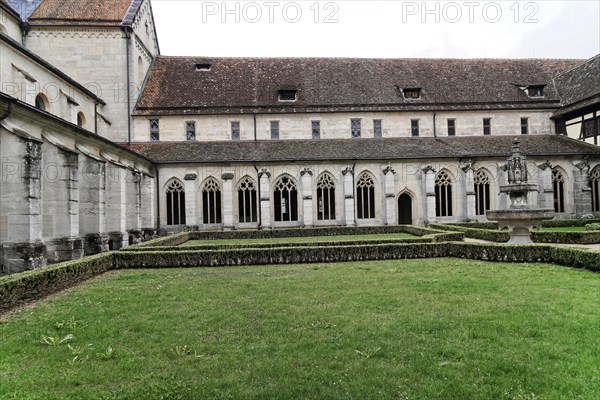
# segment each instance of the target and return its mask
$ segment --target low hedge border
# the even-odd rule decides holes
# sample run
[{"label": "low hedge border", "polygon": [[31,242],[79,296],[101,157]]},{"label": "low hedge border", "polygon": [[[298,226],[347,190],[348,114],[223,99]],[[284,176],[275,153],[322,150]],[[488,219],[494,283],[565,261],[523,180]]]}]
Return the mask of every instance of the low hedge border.
[{"label": "low hedge border", "polygon": [[77,260],[56,264],[43,268],[11,275],[0,278],[0,313],[25,302],[41,298],[64,289],[113,269],[113,253],[105,253]]},{"label": "low hedge border", "polygon": [[579,218],[575,219],[565,219],[563,220],[559,219],[547,220],[542,222],[542,227],[552,228],[561,227],[577,227],[584,226],[590,224],[596,223],[600,223],[600,219],[596,218]]},{"label": "low hedge border", "polygon": [[600,272],[600,252],[545,245],[521,246],[452,242],[442,243],[393,244],[382,244],[367,246],[298,247],[258,249],[217,250],[166,252],[119,252],[115,254],[115,268],[122,269],[147,268],[210,267],[220,267],[246,265],[317,263],[423,258],[451,257],[489,261],[512,262],[540,262],[551,263],[570,267],[587,269],[594,272]]},{"label": "low hedge border", "polygon": [[[600,243],[600,231],[572,232],[546,232],[533,230],[531,236],[532,241],[536,243],[571,244],[577,244],[584,245]],[[438,229],[445,229],[455,231],[463,232],[465,236],[470,238],[501,243],[506,243],[509,239],[509,235],[507,231],[503,231],[487,229],[473,228],[467,227],[466,224],[449,224],[445,225],[437,224],[432,224],[431,226]]]},{"label": "low hedge border", "polygon": [[124,247],[121,249],[126,249],[143,248],[159,246],[177,246],[182,244],[190,240],[189,236],[190,232],[184,232],[182,233],[174,234],[158,238],[145,242],[130,246]]}]

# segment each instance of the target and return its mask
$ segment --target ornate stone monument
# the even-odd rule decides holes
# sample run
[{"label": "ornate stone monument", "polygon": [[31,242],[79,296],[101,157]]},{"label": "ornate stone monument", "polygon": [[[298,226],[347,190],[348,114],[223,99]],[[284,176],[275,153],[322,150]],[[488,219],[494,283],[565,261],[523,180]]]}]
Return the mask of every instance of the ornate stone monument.
[{"label": "ornate stone monument", "polygon": [[528,203],[527,196],[529,192],[538,190],[536,184],[528,184],[528,174],[526,157],[521,152],[519,145],[519,141],[514,139],[512,152],[505,167],[508,178],[508,185],[500,186],[500,193],[507,193],[510,199],[510,207],[506,210],[497,210],[489,211],[485,214],[489,220],[498,221],[500,229],[507,227],[510,229],[510,237],[509,244],[531,244],[531,227],[540,227],[543,220],[552,219],[554,216],[554,209],[535,209],[529,208]]}]

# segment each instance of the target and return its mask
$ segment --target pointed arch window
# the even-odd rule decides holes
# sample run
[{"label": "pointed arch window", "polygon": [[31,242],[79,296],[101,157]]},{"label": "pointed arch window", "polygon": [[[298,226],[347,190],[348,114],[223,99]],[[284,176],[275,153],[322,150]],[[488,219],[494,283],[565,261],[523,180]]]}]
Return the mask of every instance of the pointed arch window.
[{"label": "pointed arch window", "polygon": [[453,215],[452,192],[452,182],[450,174],[444,170],[438,173],[436,177],[435,184],[436,208],[436,217],[447,217]]},{"label": "pointed arch window", "polygon": [[368,172],[363,172],[359,177],[356,184],[356,197],[357,215],[357,219],[371,219],[375,218],[375,185],[372,177]]},{"label": "pointed arch window", "polygon": [[553,195],[555,212],[560,213],[565,212],[565,206],[564,185],[565,181],[564,176],[557,168],[552,171]]},{"label": "pointed arch window", "polygon": [[255,181],[248,177],[245,177],[240,183],[238,187],[238,207],[239,223],[253,223],[257,222],[257,189]]},{"label": "pointed arch window", "polygon": [[590,180],[592,191],[592,212],[600,212],[600,166],[597,166],[590,175]]},{"label": "pointed arch window", "polygon": [[221,194],[220,185],[215,179],[209,178],[205,183],[202,190],[203,216],[203,224],[218,224],[222,223]]},{"label": "pointed arch window", "polygon": [[182,183],[178,180],[174,180],[168,185],[166,195],[167,217],[167,225],[186,225],[185,206],[185,191]]},{"label": "pointed arch window", "polygon": [[284,176],[278,180],[274,187],[274,201],[275,221],[279,222],[298,221],[298,197],[296,184],[292,180],[290,177]]},{"label": "pointed arch window", "polygon": [[328,174],[324,174],[320,176],[317,185],[317,198],[318,216],[318,220],[335,220],[336,216],[335,199],[335,182],[332,176]]},{"label": "pointed arch window", "polygon": [[485,170],[481,169],[476,171],[474,175],[474,187],[476,203],[476,215],[485,215],[486,211],[490,210],[490,179],[488,174]]}]

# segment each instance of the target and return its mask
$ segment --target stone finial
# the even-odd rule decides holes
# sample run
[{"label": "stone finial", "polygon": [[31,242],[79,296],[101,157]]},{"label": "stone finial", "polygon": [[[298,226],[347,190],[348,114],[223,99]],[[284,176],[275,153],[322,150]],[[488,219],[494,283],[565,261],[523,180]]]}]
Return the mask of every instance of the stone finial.
[{"label": "stone finial", "polygon": [[508,159],[507,167],[508,173],[508,180],[509,184],[526,184],[528,179],[528,175],[526,158],[521,152],[519,144],[521,143],[516,138],[513,142],[513,147],[511,156]]}]

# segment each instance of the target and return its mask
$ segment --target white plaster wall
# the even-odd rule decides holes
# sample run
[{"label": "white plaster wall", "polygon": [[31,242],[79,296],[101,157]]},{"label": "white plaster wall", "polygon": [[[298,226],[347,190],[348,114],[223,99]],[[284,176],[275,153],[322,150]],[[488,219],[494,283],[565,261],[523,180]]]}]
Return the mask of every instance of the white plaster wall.
[{"label": "white plaster wall", "polygon": [[16,41],[20,43],[21,41],[21,31],[19,21],[2,9],[0,9],[0,32],[4,33],[11,38]]},{"label": "white plaster wall", "polygon": [[[373,138],[373,120],[382,119],[383,137],[411,137],[411,120],[419,119],[420,137],[433,137],[433,112],[389,112],[387,113],[333,113],[309,114],[311,113],[256,115],[256,138],[260,140],[271,140],[270,121],[279,121],[280,139],[312,139],[311,121],[321,121],[321,139],[351,139],[350,127],[351,119],[362,119],[362,138]],[[250,115],[189,115],[191,116],[134,117],[134,128],[133,141],[141,142],[150,140],[149,119],[158,118],[160,122],[160,140],[165,141],[186,141],[186,121],[196,121],[196,139],[202,141],[231,140],[231,121],[240,121],[240,140],[254,140],[254,117]],[[441,112],[436,114],[436,136],[447,136],[447,119],[456,119],[456,136],[483,136],[483,118],[492,118],[492,135],[513,135],[521,133],[521,118],[528,118],[530,134],[547,134],[554,133],[554,125],[549,118],[551,113],[544,111],[505,111],[483,112],[458,111],[453,113]]]}]

